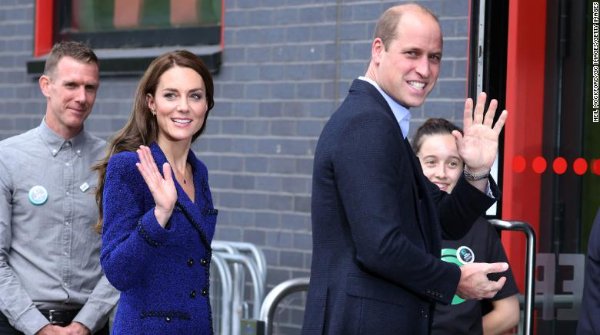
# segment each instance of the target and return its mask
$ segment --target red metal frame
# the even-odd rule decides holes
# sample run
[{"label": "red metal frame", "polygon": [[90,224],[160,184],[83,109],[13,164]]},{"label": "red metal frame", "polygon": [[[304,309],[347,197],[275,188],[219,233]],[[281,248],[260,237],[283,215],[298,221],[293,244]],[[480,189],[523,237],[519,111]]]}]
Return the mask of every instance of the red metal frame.
[{"label": "red metal frame", "polygon": [[53,44],[53,26],[54,0],[36,0],[35,5],[35,17],[34,40],[34,56],[38,57],[49,53]]},{"label": "red metal frame", "polygon": [[225,20],[225,0],[221,0],[221,22],[220,26],[221,30],[221,37],[220,42],[221,50],[224,50],[225,40],[224,36],[225,36],[224,32]]},{"label": "red metal frame", "polygon": [[[53,23],[54,15],[54,6],[55,0],[35,0],[35,17],[34,40],[34,56],[37,57],[42,56],[50,52],[51,49],[54,42],[53,38],[54,22]],[[220,44],[222,50],[224,47],[224,30],[225,8],[225,0],[221,0],[221,22],[220,26],[221,32],[221,39]]]},{"label": "red metal frame", "polygon": [[[542,156],[543,127],[542,127],[544,100],[546,29],[546,0],[511,0],[509,7],[508,43],[507,52],[506,105],[509,115],[505,128],[503,182],[502,219],[528,222],[539,236],[540,222],[540,205],[541,175],[527,169],[521,173],[513,172],[513,158],[518,155],[524,156],[529,162],[535,157]],[[507,234],[502,240],[520,288],[523,290],[525,242],[523,238],[514,234]]]}]

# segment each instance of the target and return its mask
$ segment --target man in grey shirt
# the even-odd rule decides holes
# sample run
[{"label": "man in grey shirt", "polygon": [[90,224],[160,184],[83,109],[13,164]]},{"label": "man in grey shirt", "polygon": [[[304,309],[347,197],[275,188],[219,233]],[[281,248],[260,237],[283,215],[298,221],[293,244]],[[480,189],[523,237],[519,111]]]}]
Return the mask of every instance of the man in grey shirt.
[{"label": "man in grey shirt", "polygon": [[106,323],[108,315],[118,300],[118,293],[106,280],[99,263],[100,236],[93,228],[99,217],[94,195],[98,176],[90,169],[104,153],[105,142],[85,131],[83,124],[91,112],[99,84],[98,58],[89,47],[77,42],[61,42],[54,46],[46,62],[44,73],[38,81],[47,102],[45,116],[39,127],[0,142],[0,313],[0,334],[108,334]]}]

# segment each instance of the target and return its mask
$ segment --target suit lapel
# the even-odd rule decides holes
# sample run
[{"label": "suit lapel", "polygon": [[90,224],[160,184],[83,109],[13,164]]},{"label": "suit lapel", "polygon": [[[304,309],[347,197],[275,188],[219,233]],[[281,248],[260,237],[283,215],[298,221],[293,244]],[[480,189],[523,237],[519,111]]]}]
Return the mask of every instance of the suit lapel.
[{"label": "suit lapel", "polygon": [[419,163],[408,141],[403,134],[399,124],[398,124],[391,108],[385,99],[377,89],[369,83],[360,79],[356,79],[353,83],[350,90],[360,92],[374,97],[380,106],[380,108],[375,108],[374,111],[382,111],[390,116],[391,119],[394,120],[400,135],[409,161],[412,168],[413,175],[411,179],[412,188],[414,203],[414,207],[417,213],[418,224],[426,250],[430,253],[440,249],[436,242],[434,235],[434,229],[431,225],[431,216],[436,214],[431,212],[435,210],[432,206],[431,201],[428,196],[427,188],[424,183],[424,177]]},{"label": "suit lapel", "polygon": [[413,178],[411,178],[413,194],[415,201],[414,205],[417,212],[417,217],[419,221],[419,226],[426,249],[428,252],[432,252],[431,230],[429,218],[431,214],[429,212],[430,209],[427,204],[428,200],[426,194],[427,194],[425,185],[423,185],[422,173],[418,162],[407,139],[403,139],[403,143],[406,149],[408,158],[412,167],[413,174]]}]

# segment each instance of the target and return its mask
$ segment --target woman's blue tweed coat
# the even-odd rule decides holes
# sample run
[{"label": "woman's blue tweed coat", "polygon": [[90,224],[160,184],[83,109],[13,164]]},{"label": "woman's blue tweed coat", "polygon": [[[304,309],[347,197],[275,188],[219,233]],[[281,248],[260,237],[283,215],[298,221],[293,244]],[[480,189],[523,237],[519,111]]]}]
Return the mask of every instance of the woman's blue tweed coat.
[{"label": "woman's blue tweed coat", "polygon": [[[211,256],[210,244],[214,234],[217,212],[214,208],[208,182],[207,168],[190,150],[187,161],[192,165],[195,190],[195,202],[191,201],[176,181],[178,197],[176,207],[165,229],[159,225],[154,214],[155,202],[135,164],[139,161],[136,152],[121,152],[110,158],[107,168],[103,197],[103,208],[104,218],[102,239],[101,264],[108,279],[121,293],[112,334],[212,334],[212,321],[209,297],[209,272]],[[157,166],[161,167],[168,160],[157,144],[153,143],[150,148]]]}]

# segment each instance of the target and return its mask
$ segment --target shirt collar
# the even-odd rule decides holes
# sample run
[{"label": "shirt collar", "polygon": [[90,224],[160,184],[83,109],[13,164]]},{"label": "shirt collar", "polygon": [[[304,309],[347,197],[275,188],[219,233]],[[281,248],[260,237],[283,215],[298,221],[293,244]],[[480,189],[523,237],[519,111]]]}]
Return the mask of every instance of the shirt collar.
[{"label": "shirt collar", "polygon": [[56,156],[61,150],[66,149],[72,146],[74,153],[81,157],[82,154],[83,146],[85,139],[84,131],[82,130],[79,134],[72,138],[66,140],[57,134],[51,129],[48,126],[44,118],[41,123],[39,127],[39,135],[43,141],[47,146],[52,156]]},{"label": "shirt collar", "polygon": [[405,140],[408,134],[411,116],[409,109],[408,109],[397,102],[391,97],[383,91],[377,83],[371,79],[365,76],[360,76],[359,79],[367,82],[373,85],[377,89],[387,102],[391,109],[402,131]]}]

